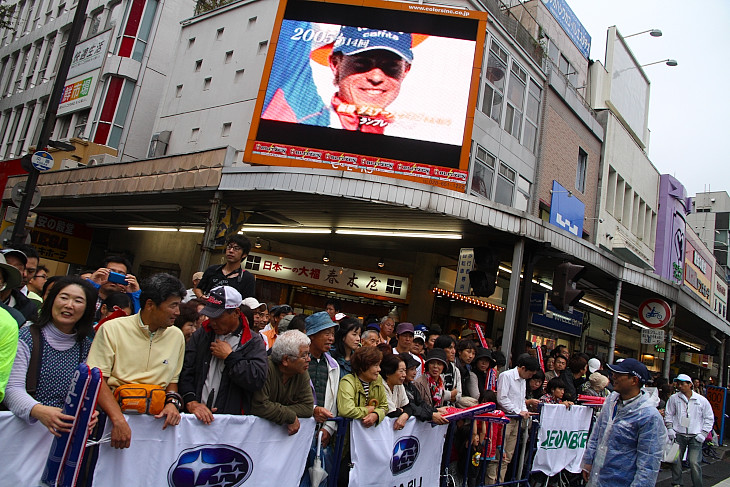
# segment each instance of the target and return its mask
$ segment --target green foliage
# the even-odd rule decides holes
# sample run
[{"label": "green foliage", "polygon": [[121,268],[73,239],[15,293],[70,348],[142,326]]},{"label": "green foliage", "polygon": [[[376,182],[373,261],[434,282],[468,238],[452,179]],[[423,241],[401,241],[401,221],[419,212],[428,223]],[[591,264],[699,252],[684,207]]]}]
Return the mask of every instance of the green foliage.
[{"label": "green foliage", "polygon": [[9,8],[7,4],[3,3],[0,3],[0,28],[10,28],[12,19],[13,9]]}]

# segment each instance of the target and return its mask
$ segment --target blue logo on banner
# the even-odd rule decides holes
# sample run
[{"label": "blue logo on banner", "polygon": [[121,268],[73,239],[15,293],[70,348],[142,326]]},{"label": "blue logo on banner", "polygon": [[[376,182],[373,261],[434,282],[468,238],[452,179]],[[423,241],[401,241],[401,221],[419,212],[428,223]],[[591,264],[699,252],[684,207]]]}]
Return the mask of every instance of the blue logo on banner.
[{"label": "blue logo on banner", "polygon": [[565,0],[543,0],[543,2],[585,58],[589,58],[591,43],[591,37]]},{"label": "blue logo on banner", "polygon": [[235,487],[242,485],[250,476],[253,470],[253,462],[247,453],[237,448],[227,445],[204,445],[184,450],[168,471],[168,486],[173,487],[185,487],[206,486]]},{"label": "blue logo on banner", "polygon": [[585,204],[574,195],[556,181],[553,181],[549,223],[568,231],[578,237],[582,239],[583,229],[583,224],[585,212]]},{"label": "blue logo on banner", "polygon": [[409,436],[401,438],[394,446],[390,464],[390,468],[393,475],[397,475],[412,468],[415,463],[420,450],[419,440],[415,437]]}]

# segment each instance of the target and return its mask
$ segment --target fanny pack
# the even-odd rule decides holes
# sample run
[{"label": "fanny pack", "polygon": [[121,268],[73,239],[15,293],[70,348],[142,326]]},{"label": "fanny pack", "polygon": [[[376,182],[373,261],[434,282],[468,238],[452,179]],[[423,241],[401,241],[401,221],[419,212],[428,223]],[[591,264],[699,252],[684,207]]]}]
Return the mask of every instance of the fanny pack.
[{"label": "fanny pack", "polygon": [[136,384],[127,384],[118,387],[114,392],[114,397],[118,402],[123,413],[147,414],[156,415],[162,411],[165,405],[166,393],[164,389],[158,385]]}]

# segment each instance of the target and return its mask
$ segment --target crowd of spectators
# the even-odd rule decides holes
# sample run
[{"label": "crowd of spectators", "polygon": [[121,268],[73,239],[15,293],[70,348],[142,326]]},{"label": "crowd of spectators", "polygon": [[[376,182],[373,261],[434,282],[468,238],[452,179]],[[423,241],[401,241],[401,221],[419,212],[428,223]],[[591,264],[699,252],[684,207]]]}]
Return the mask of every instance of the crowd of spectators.
[{"label": "crowd of spectators", "polygon": [[[173,275],[156,274],[138,283],[125,257],[108,256],[99,268],[77,276],[51,277],[30,246],[0,252],[0,307],[0,401],[19,418],[29,422],[40,421],[54,436],[70,430],[73,419],[61,412],[72,373],[81,361],[100,369],[105,380],[98,400],[103,420],[111,423],[111,447],[128,448],[134,438],[124,416],[123,388],[141,383],[164,391],[164,403],[147,411],[160,419],[162,429],[179,424],[181,413],[193,414],[201,423],[211,424],[219,414],[257,415],[285,428],[290,436],[299,433],[299,418],[314,417],[318,425],[307,465],[311,466],[319,435],[327,468],[339,462],[343,480],[350,465],[348,444],[341,458],[335,458],[331,440],[338,429],[332,418],[339,416],[361,422],[365,428],[378,427],[386,417],[394,417],[393,428],[402,430],[409,418],[444,425],[448,407],[461,408],[492,401],[507,414],[516,415],[505,428],[501,472],[494,461],[486,468],[489,482],[502,481],[513,454],[521,420],[538,411],[541,404],[575,405],[581,395],[606,398],[613,389],[610,375],[598,359],[579,352],[571,355],[564,344],[544,351],[545,361],[538,363],[536,348],[529,342],[511,364],[489,338],[484,348],[469,328],[446,334],[439,326],[398,322],[396,315],[370,316],[362,321],[343,312],[339,301],[328,301],[323,311],[298,315],[289,303],[261,303],[254,296],[255,278],[240,265],[250,250],[249,240],[236,236],[226,244],[225,263],[194,274],[190,290]],[[484,445],[485,435],[468,421],[459,423],[455,450]],[[662,411],[673,389],[668,384],[657,383],[656,404]],[[453,455],[466,463],[462,450]],[[308,475],[302,475],[302,485],[309,485]],[[695,392],[702,392],[702,384],[695,384]]]}]

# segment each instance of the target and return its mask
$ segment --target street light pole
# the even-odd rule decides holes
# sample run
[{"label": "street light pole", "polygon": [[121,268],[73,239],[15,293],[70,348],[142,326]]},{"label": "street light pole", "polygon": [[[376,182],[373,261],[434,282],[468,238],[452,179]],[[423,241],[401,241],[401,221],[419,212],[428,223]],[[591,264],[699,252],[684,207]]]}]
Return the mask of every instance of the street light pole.
[{"label": "street light pole", "polygon": [[[49,99],[45,116],[36,145],[36,150],[43,150],[47,146],[56,120],[56,116],[65,83],[72,60],[74,51],[84,25],[88,0],[79,0],[77,6],[69,36]],[[25,238],[25,227],[33,195],[37,186],[39,171],[30,165],[30,153],[23,156],[26,168],[29,172],[14,228],[11,237],[11,243],[15,245],[23,243]]]}]

